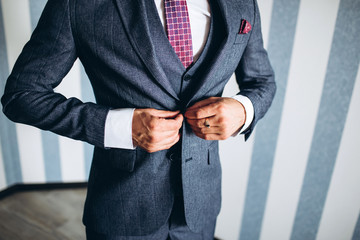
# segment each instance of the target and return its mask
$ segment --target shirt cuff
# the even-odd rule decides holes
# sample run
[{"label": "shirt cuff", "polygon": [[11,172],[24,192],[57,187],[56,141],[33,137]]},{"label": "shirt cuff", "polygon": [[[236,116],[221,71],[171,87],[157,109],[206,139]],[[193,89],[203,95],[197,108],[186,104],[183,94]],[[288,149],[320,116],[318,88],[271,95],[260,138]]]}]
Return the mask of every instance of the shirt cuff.
[{"label": "shirt cuff", "polygon": [[236,95],[232,97],[232,98],[238,101],[244,106],[246,114],[246,119],[244,124],[240,131],[235,133],[233,136],[240,134],[247,130],[249,126],[250,126],[254,118],[254,109],[253,105],[251,101],[248,97],[241,95]]},{"label": "shirt cuff", "polygon": [[106,118],[105,127],[104,146],[107,148],[135,149],[132,138],[132,124],[133,114],[135,109],[131,108],[124,108],[120,109],[116,109],[110,110]]}]

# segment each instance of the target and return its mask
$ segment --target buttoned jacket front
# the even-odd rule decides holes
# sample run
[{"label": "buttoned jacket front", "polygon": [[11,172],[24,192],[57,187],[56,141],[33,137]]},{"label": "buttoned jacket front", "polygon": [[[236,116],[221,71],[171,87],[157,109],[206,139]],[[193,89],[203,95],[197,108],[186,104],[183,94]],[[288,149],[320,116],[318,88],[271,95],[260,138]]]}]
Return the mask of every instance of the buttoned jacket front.
[{"label": "buttoned jacket front", "polygon": [[[253,103],[255,113],[253,122],[245,133],[246,137],[250,135],[257,121],[264,116],[272,101],[275,91],[274,75],[264,48],[261,33],[259,12],[255,0],[209,0],[212,15],[209,35],[204,49],[200,57],[189,69],[185,70],[169,43],[152,0],[49,0],[37,27],[22,52],[8,80],[2,101],[5,114],[14,121],[29,124],[65,136],[87,142],[95,146],[83,219],[85,225],[96,232],[115,235],[146,235],[160,228],[168,220],[176,192],[173,184],[170,155],[181,163],[181,177],[186,221],[191,230],[199,231],[206,220],[215,218],[219,212],[221,203],[221,170],[217,141],[206,141],[195,136],[190,127],[184,121],[180,148],[148,153],[140,148],[133,150],[104,148],[104,129],[106,117],[110,109],[123,108],[149,108],[184,111],[198,101],[214,96],[221,96],[224,86],[235,71],[241,94],[247,96]],[[78,57],[81,61],[94,89],[96,103],[84,103],[75,98],[67,98],[52,90],[61,82]],[[246,34],[239,34],[241,20],[247,20],[253,28]]]}]

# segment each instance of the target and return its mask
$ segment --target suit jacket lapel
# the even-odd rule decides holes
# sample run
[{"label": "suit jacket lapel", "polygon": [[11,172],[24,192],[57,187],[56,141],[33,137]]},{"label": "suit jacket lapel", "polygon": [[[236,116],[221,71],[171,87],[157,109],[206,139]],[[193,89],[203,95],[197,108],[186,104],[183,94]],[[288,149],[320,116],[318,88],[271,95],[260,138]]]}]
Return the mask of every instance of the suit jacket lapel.
[{"label": "suit jacket lapel", "polygon": [[172,96],[176,99],[179,99],[171,84],[168,80],[156,57],[153,41],[152,41],[149,28],[149,22],[154,23],[148,20],[148,14],[146,10],[146,1],[154,1],[152,0],[116,0],[117,6],[121,17],[127,31],[130,39],[135,49],[146,66],[155,79],[159,82],[160,86]]},{"label": "suit jacket lapel", "polygon": [[[230,27],[227,7],[226,0],[210,0],[211,10],[212,15],[211,24],[208,40],[206,44],[203,52],[201,56],[198,61],[198,64],[201,65],[205,58],[210,57],[209,64],[205,67],[199,82],[193,90],[193,92],[190,96],[190,98],[187,103],[191,105],[191,101],[198,99],[205,95],[211,89],[218,79],[220,77],[219,74],[221,66],[225,62],[226,55],[224,49],[230,44],[232,44],[229,38]],[[217,46],[217,50],[211,56],[207,56],[210,50],[209,48],[213,39],[211,38],[218,38],[218,37],[222,38],[221,44]],[[225,25],[221,27],[224,31],[222,36],[220,36],[215,28],[215,21],[219,20]],[[218,14],[215,16],[213,15]],[[201,66],[198,67],[201,68]]]},{"label": "suit jacket lapel", "polygon": [[[201,99],[208,97],[210,90],[223,81],[228,81],[230,77],[229,73],[232,69],[228,68],[229,63],[233,65],[235,60],[228,57],[232,54],[232,48],[238,35],[239,29],[240,29],[241,19],[246,19],[250,21],[254,15],[254,11],[252,4],[248,4],[246,0],[209,0],[210,4],[211,4],[213,33],[208,42],[212,42],[217,38],[222,37],[221,43],[216,46],[217,51],[209,56],[211,58],[201,72],[201,77],[198,86],[197,84],[187,103],[188,106]],[[222,31],[222,36],[219,36],[218,31]],[[217,30],[215,28],[214,18],[216,22]],[[242,47],[246,47],[244,42]],[[207,50],[210,51],[214,46]],[[220,21],[220,27],[218,24]]]}]

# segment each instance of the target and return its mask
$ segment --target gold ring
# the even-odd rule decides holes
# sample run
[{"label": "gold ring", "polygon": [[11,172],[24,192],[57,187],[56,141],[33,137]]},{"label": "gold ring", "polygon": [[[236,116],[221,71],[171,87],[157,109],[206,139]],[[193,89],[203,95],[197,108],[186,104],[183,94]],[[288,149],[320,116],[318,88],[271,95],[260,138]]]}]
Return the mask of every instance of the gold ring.
[{"label": "gold ring", "polygon": [[204,124],[204,125],[206,128],[210,128],[210,124],[207,118],[206,117]]}]

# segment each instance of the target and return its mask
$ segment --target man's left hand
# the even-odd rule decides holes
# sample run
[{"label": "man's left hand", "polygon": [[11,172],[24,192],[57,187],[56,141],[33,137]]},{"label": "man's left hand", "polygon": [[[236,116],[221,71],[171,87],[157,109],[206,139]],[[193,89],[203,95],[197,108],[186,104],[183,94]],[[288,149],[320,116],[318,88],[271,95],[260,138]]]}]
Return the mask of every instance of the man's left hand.
[{"label": "man's left hand", "polygon": [[230,137],[235,133],[239,131],[244,124],[246,119],[246,113],[243,105],[238,101],[232,98],[218,97],[213,97],[197,102],[186,111],[185,116],[187,121],[196,135],[201,138],[207,140],[224,140]]}]

